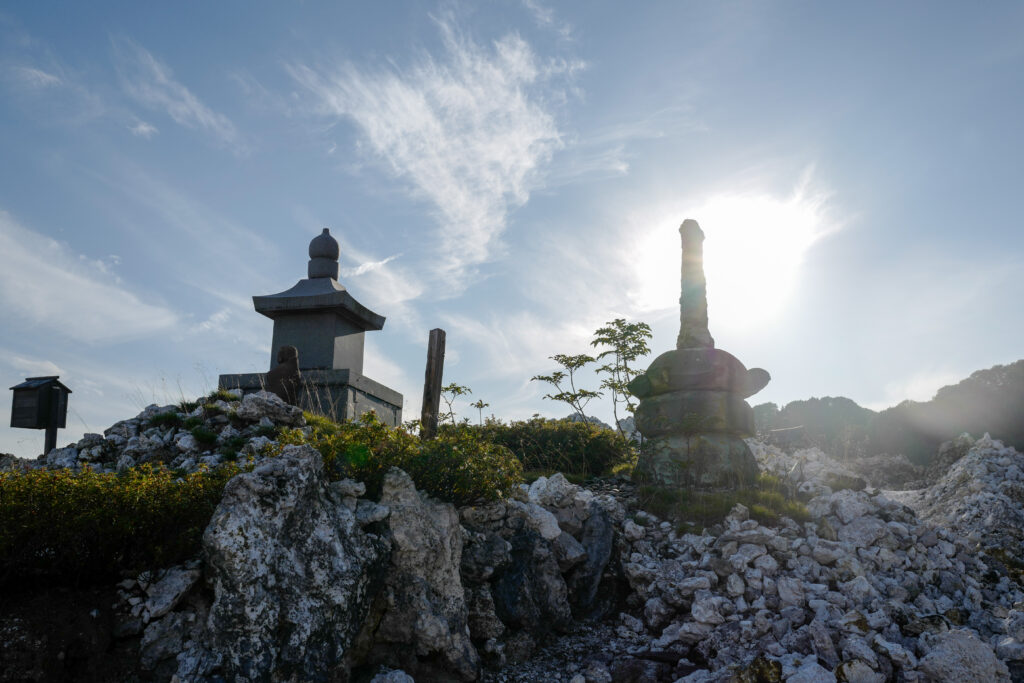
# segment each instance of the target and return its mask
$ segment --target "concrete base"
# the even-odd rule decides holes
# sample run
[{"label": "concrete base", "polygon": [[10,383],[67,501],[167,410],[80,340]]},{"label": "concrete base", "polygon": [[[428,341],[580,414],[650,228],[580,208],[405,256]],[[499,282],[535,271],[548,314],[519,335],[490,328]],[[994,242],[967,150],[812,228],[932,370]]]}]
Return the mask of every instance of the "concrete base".
[{"label": "concrete base", "polygon": [[[373,410],[382,422],[393,427],[401,425],[402,415],[403,395],[352,370],[302,370],[302,386],[299,392],[299,404],[303,409],[338,421],[355,419],[367,411]],[[218,388],[225,389],[241,388],[246,394],[262,390],[266,385],[266,373],[246,373],[242,374],[220,375]]]},{"label": "concrete base", "polygon": [[633,480],[638,483],[708,490],[734,489],[752,484],[756,480],[759,470],[755,458],[744,440],[737,435],[712,433],[711,434],[671,435],[655,437],[648,440],[633,473]]}]

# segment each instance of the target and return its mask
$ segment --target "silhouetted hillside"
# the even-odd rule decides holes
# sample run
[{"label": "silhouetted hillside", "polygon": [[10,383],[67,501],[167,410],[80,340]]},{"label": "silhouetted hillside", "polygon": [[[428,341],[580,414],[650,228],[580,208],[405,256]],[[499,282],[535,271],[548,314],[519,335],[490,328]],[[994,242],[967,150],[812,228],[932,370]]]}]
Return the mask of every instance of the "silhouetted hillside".
[{"label": "silhouetted hillside", "polygon": [[754,406],[755,422],[759,435],[772,430],[803,427],[800,432],[786,437],[793,445],[818,447],[837,458],[846,459],[865,455],[870,421],[877,414],[844,397],[825,397],[791,402],[780,410],[773,402]]},{"label": "silhouetted hillside", "polygon": [[941,388],[931,401],[922,403],[907,401],[879,413],[873,422],[868,447],[871,453],[903,453],[918,464],[925,464],[933,458],[939,444],[965,431],[977,436],[985,432],[1019,449],[1024,447],[1024,359],[1008,365],[998,365],[986,370],[979,370],[958,384]]},{"label": "silhouetted hillside", "polygon": [[759,434],[781,429],[802,426],[804,430],[784,436],[792,445],[817,446],[840,459],[885,453],[903,454],[918,464],[927,464],[934,458],[940,444],[964,432],[979,436],[985,432],[1019,449],[1024,448],[1024,359],[1013,363],[978,371],[957,384],[941,388],[932,400],[925,402],[906,401],[878,413],[862,407],[845,397],[828,397],[791,402],[781,409],[771,403],[754,406],[755,420]]}]

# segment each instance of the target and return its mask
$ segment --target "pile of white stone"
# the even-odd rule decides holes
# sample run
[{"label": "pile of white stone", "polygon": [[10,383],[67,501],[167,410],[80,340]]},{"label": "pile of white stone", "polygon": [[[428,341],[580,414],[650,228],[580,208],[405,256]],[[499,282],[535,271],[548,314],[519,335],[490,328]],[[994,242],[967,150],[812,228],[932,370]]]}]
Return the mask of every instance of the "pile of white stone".
[{"label": "pile of white stone", "polygon": [[[649,633],[652,649],[683,652],[702,668],[679,680],[692,682],[726,680],[739,669],[765,666],[787,681],[1010,681],[1007,663],[1018,673],[1024,662],[1024,593],[1012,565],[1020,559],[1023,455],[986,437],[980,441],[933,486],[921,492],[890,494],[876,489],[832,491],[824,482],[850,472],[814,449],[790,455],[759,444],[752,444],[762,465],[788,477],[797,490],[815,494],[806,505],[813,519],[800,525],[787,519],[778,529],[761,525],[740,505],[729,515],[725,532],[718,535],[680,535],[642,510],[623,529],[632,546],[623,567],[636,596],[640,620],[623,614],[620,635]],[[904,502],[921,509],[920,516]]]},{"label": "pile of white stone", "polygon": [[[186,473],[195,471],[201,467],[215,468],[227,459],[238,458],[259,460],[265,447],[272,442],[268,435],[277,427],[303,427],[305,423],[301,409],[286,403],[274,394],[259,392],[242,396],[241,389],[227,392],[234,400],[218,399],[186,411],[179,405],[150,405],[135,417],[115,423],[101,434],[88,433],[77,443],[53,450],[35,460],[11,458],[2,464],[6,468],[35,469],[42,468],[53,469],[68,468],[78,471],[87,465],[97,472],[119,472],[144,463],[163,464]],[[202,441],[195,436],[198,432],[212,437]]]}]

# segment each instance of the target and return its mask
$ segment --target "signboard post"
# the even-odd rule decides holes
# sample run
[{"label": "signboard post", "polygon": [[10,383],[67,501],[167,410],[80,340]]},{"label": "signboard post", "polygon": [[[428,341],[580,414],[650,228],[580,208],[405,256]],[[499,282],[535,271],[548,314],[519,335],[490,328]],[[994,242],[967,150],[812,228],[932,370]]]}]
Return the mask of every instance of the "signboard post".
[{"label": "signboard post", "polygon": [[44,455],[56,448],[57,428],[66,428],[67,401],[71,390],[60,382],[58,376],[28,377],[25,382],[10,388],[13,392],[12,409],[10,426],[16,428],[45,429]]}]

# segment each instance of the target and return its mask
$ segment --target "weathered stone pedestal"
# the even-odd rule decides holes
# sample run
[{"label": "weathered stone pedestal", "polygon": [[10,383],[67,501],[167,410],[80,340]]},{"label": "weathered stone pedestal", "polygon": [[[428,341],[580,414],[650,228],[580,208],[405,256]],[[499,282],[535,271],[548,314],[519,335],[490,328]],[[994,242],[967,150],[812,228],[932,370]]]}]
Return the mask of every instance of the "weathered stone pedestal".
[{"label": "weathered stone pedestal", "polygon": [[[401,423],[403,395],[353,370],[343,369],[303,370],[297,397],[296,405],[311,412],[322,415],[336,421],[354,419],[372,409],[381,421],[391,426],[397,426]],[[220,376],[219,386],[222,390],[239,388],[248,393],[264,390],[267,385],[267,373],[246,373]]]},{"label": "weathered stone pedestal", "polygon": [[645,373],[635,378],[628,386],[630,392],[640,399],[635,415],[636,426],[647,441],[634,472],[634,480],[645,483],[701,489],[734,488],[754,482],[758,473],[757,464],[743,438],[754,434],[753,410],[745,399],[763,388],[771,377],[763,368],[748,369],[733,355],[716,348],[708,329],[706,290],[702,261],[703,234],[695,221],[686,220],[680,228],[683,244],[681,326],[677,349],[664,353],[655,359]]}]

